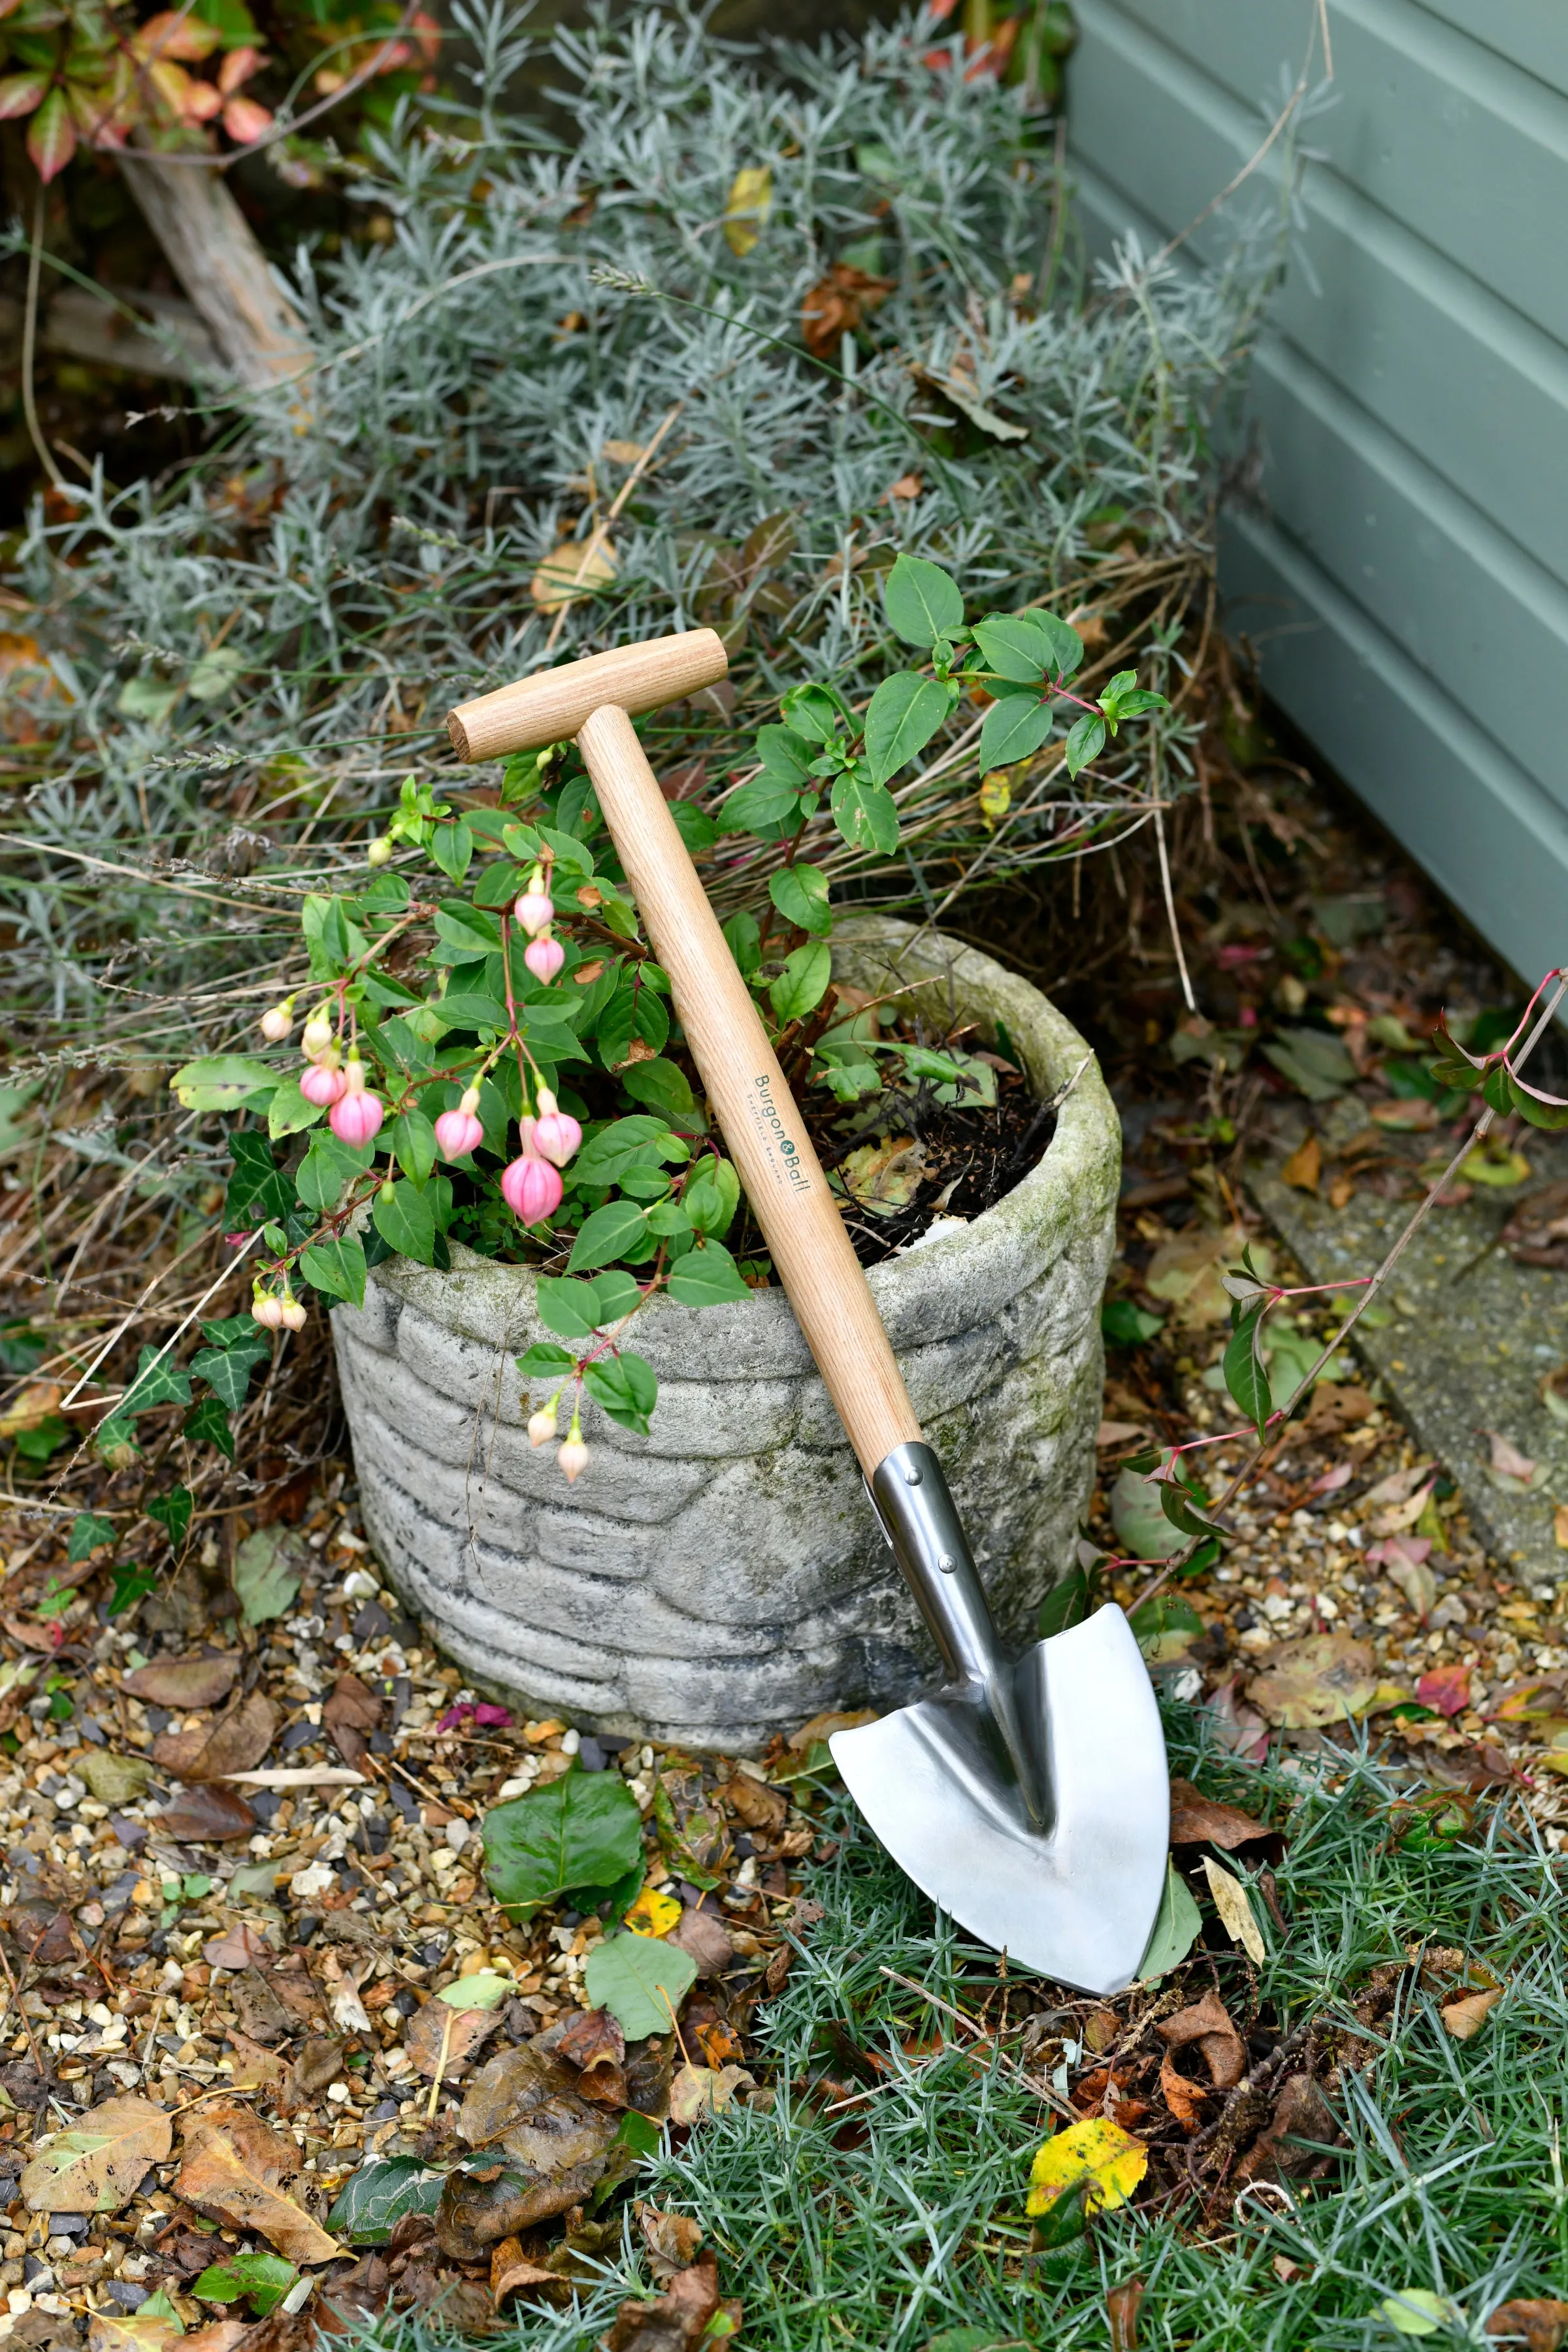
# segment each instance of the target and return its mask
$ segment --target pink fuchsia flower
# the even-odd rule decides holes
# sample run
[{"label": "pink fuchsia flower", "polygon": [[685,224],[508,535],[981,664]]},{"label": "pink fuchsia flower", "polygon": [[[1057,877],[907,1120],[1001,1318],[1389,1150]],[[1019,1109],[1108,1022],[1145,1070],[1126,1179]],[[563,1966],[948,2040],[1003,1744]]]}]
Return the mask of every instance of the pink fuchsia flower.
[{"label": "pink fuchsia flower", "polygon": [[531,936],[536,936],[549,926],[554,916],[553,902],[545,888],[542,867],[536,866],[531,877],[528,887],[515,901],[513,909],[515,919]]},{"label": "pink fuchsia flower", "polygon": [[509,1727],[513,1720],[510,1711],[502,1706],[491,1703],[463,1700],[456,1703],[440,1719],[436,1727],[437,1733],[458,1729],[464,1722],[471,1720],[476,1727],[482,1729]]},{"label": "pink fuchsia flower", "polygon": [[352,1054],[345,1068],[346,1091],[329,1111],[329,1124],[339,1139],[353,1148],[360,1148],[374,1139],[384,1121],[384,1107],[377,1094],[366,1087],[363,1066],[357,1054]]},{"label": "pink fuchsia flower", "polygon": [[579,1423],[575,1414],[567,1438],[557,1450],[558,1465],[566,1476],[569,1484],[574,1484],[590,1460],[589,1450],[582,1438]]},{"label": "pink fuchsia flower", "polygon": [[554,980],[564,962],[564,949],[556,940],[546,936],[539,936],[532,940],[524,953],[524,962],[531,973],[542,983],[548,985]]},{"label": "pink fuchsia flower", "polygon": [[548,1219],[560,1205],[563,1190],[562,1180],[555,1168],[526,1146],[524,1151],[504,1170],[500,1181],[503,1197],[526,1227]]},{"label": "pink fuchsia flower", "polygon": [[469,1156],[483,1139],[483,1127],[478,1118],[458,1107],[441,1113],[435,1121],[434,1128],[437,1146],[444,1160],[454,1160]]},{"label": "pink fuchsia flower", "polygon": [[300,1090],[306,1100],[318,1107],[331,1108],[347,1091],[347,1078],[342,1069],[323,1058],[308,1068],[300,1079]]},{"label": "pink fuchsia flower", "polygon": [[539,1116],[533,1129],[532,1147],[557,1168],[565,1166],[581,1145],[582,1130],[579,1122],[569,1114],[561,1110],[552,1091],[542,1086],[538,1088]]}]

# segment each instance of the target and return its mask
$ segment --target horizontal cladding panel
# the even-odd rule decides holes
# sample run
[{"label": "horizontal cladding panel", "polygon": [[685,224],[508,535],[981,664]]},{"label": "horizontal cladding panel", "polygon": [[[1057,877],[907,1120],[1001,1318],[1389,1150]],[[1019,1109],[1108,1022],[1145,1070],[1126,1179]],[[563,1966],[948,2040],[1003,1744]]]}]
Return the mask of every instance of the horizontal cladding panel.
[{"label": "horizontal cladding panel", "polygon": [[1418,0],[1418,5],[1426,13],[1471,37],[1507,60],[1531,73],[1564,96],[1568,96],[1568,12],[1559,0],[1486,0],[1485,7],[1478,7],[1473,0]]},{"label": "horizontal cladding panel", "polygon": [[1563,906],[1568,903],[1568,820],[1426,673],[1410,663],[1341,590],[1265,521],[1234,515],[1225,527],[1221,568],[1228,626],[1245,630],[1258,647],[1269,692],[1473,923],[1531,983],[1563,958]]},{"label": "horizontal cladding panel", "polygon": [[[1295,253],[1270,315],[1279,331],[1555,576],[1568,580],[1568,352],[1331,175],[1315,173],[1309,182],[1305,257]],[[1129,215],[1164,232],[1194,217],[1247,151],[1254,129],[1223,91],[1183,63],[1163,58],[1139,35],[1130,51],[1121,47],[1126,22],[1090,0],[1082,47],[1072,63],[1071,117],[1074,163],[1110,186]],[[1224,252],[1232,233],[1219,217],[1197,231],[1193,247],[1213,258]]]},{"label": "horizontal cladding panel", "polygon": [[[1557,338],[1568,343],[1568,243],[1545,231],[1568,210],[1568,100],[1407,0],[1339,0],[1331,11],[1335,71],[1332,103],[1312,118],[1304,137],[1334,173]],[[1283,67],[1288,85],[1301,59],[1308,19],[1298,0],[1081,0],[1079,15],[1085,43],[1105,42],[1127,63],[1187,61],[1243,110],[1252,149],[1262,136],[1262,107],[1278,108]],[[1070,68],[1069,104],[1078,111],[1082,51]]]},{"label": "horizontal cladding panel", "polygon": [[1268,509],[1279,531],[1376,618],[1382,631],[1415,663],[1439,678],[1494,740],[1568,810],[1568,777],[1560,712],[1541,684],[1568,670],[1568,593],[1287,347],[1268,342],[1260,349],[1253,380],[1253,403],[1262,426]]}]

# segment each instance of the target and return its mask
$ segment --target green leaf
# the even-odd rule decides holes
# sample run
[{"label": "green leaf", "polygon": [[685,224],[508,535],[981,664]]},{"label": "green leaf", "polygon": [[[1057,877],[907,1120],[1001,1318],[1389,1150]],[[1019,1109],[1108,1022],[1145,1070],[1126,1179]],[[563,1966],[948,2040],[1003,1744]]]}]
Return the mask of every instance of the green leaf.
[{"label": "green leaf", "polygon": [[238,1129],[228,1136],[232,1171],[226,1193],[224,1215],[232,1226],[249,1212],[254,1223],[278,1222],[287,1217],[293,1205],[292,1187],[289,1179],[278,1169],[270,1142],[258,1133]]},{"label": "green leaf", "polygon": [[768,885],[772,902],[788,922],[815,936],[825,937],[831,931],[833,919],[830,908],[828,877],[821,868],[799,863],[783,867],[772,875]]},{"label": "green leaf", "polygon": [[1098,1599],[1099,1571],[1080,1564],[1048,1590],[1039,1607],[1036,1627],[1039,1637],[1046,1640],[1083,1622]]},{"label": "green leaf", "polygon": [[679,799],[668,804],[670,816],[689,856],[696,859],[710,847],[719,835],[720,826],[713,818],[689,799]]},{"label": "green leaf", "polygon": [[280,1082],[279,1073],[256,1057],[234,1055],[203,1057],[184,1065],[169,1080],[183,1108],[198,1111],[233,1111],[270,1100]]},{"label": "green leaf", "polygon": [[569,1272],[591,1271],[622,1255],[646,1239],[647,1213],[633,1202],[623,1199],[605,1203],[585,1220],[578,1234],[568,1262]]},{"label": "green leaf", "polygon": [[182,1424],[183,1434],[193,1444],[212,1443],[232,1462],[235,1458],[235,1438],[225,1405],[215,1396],[209,1395],[197,1400]]},{"label": "green leaf", "polygon": [[279,2255],[265,2252],[238,2252],[206,2268],[195,2279],[189,2291],[199,2300],[224,2305],[245,2297],[257,2315],[263,2316],[285,2297],[300,2274],[293,2264]]},{"label": "green leaf", "polygon": [[826,992],[831,978],[831,951],[825,941],[816,940],[803,945],[791,953],[768,992],[773,1008],[782,1023],[803,1018],[818,1003]]},{"label": "green leaf", "polygon": [[[810,769],[815,754],[814,740],[786,726],[770,725],[758,730],[754,746],[764,776],[797,793],[811,787]],[[827,733],[834,732],[830,722]]]},{"label": "green leaf", "polygon": [[[635,1166],[657,1161],[662,1141],[669,1131],[666,1118],[644,1113],[619,1118],[588,1138],[571,1164],[572,1181],[596,1187],[617,1182]],[[650,1066],[643,1064],[631,1066],[634,1070]]]},{"label": "green leaf", "polygon": [[435,1202],[431,1189],[420,1189],[402,1178],[394,1182],[389,1194],[384,1189],[377,1191],[371,1213],[376,1229],[394,1251],[425,1265],[434,1265],[436,1232]]},{"label": "green leaf", "polygon": [[952,706],[949,693],[941,681],[907,671],[888,677],[875,689],[865,721],[865,751],[873,781],[881,784],[919,754],[948,717]]},{"label": "green leaf", "polygon": [[1138,1970],[1139,1980],[1149,1984],[1174,1969],[1192,1948],[1202,1930],[1202,1916],[1197,1902],[1172,1864],[1168,1862],[1166,1882],[1150,1939]]},{"label": "green leaf", "polygon": [[590,1363],[583,1381],[587,1392],[615,1422],[640,1435],[649,1434],[649,1419],[657,1403],[658,1381],[650,1366],[639,1356],[629,1350]]},{"label": "green leaf", "polygon": [[165,1528],[172,1548],[177,1552],[183,1545],[194,1511],[194,1495],[184,1486],[177,1486],[166,1495],[154,1497],[144,1505],[145,1516]]},{"label": "green leaf", "polygon": [[821,746],[832,743],[844,716],[839,700],[830,689],[816,684],[805,684],[791,689],[783,698],[781,709],[788,730]]},{"label": "green leaf", "polygon": [[278,1085],[268,1109],[268,1131],[270,1138],[278,1139],[313,1125],[325,1117],[326,1107],[310,1103],[303,1096],[298,1078],[290,1076]]},{"label": "green leaf", "polygon": [[543,1906],[569,1895],[610,1887],[642,1863],[641,1817],[636,1800],[618,1773],[586,1774],[574,1769],[543,1788],[489,1810],[482,1822],[487,1879],[491,1892],[514,1924],[525,1924]]},{"label": "green leaf", "polygon": [[68,1545],[68,1564],[74,1564],[87,1559],[100,1546],[112,1546],[116,1540],[114,1524],[100,1515],[87,1511],[77,1513],[72,1522]]},{"label": "green leaf", "polygon": [[432,1001],[429,1008],[447,1028],[505,1034],[510,1026],[506,1005],[500,998],[479,992],[457,990]]},{"label": "green leaf", "polygon": [[641,1294],[634,1278],[621,1268],[607,1268],[590,1280],[541,1276],[537,1282],[536,1297],[539,1316],[547,1328],[567,1339],[582,1339],[605,1326],[619,1321],[637,1306]]},{"label": "green leaf", "polygon": [[721,928],[737,967],[748,981],[753,977],[761,964],[760,928],[755,918],[749,913],[742,912],[728,918]]},{"label": "green leaf", "polygon": [[101,1456],[107,1460],[129,1448],[132,1454],[139,1454],[141,1449],[137,1445],[133,1423],[116,1414],[104,1420],[93,1433],[93,1443]]},{"label": "green leaf", "polygon": [[1560,1130],[1568,1126],[1568,1102],[1542,1096],[1510,1076],[1509,1082],[1510,1104],[1531,1125],[1544,1130]]},{"label": "green leaf", "polygon": [[518,1370],[525,1381],[572,1371],[576,1360],[572,1351],[550,1342],[536,1342],[516,1361]]},{"label": "green leaf", "polygon": [[111,1570],[112,1589],[108,1606],[108,1617],[112,1621],[134,1607],[157,1583],[157,1572],[147,1563],[130,1561],[115,1564]]},{"label": "green leaf", "polygon": [[429,856],[455,883],[460,883],[466,874],[473,855],[474,840],[471,829],[464,818],[458,817],[447,824],[437,824],[428,845]]},{"label": "green leaf", "polygon": [[831,801],[833,817],[842,836],[851,847],[874,850],[889,856],[898,846],[900,835],[897,804],[882,784],[843,774],[834,783]]},{"label": "green leaf", "polygon": [[453,950],[451,956],[439,959],[443,961],[456,963],[498,952],[500,945],[500,924],[495,917],[461,902],[445,902],[438,908],[434,921],[437,937],[441,945]]},{"label": "green leaf", "polygon": [[1325,1100],[1343,1092],[1357,1077],[1353,1061],[1341,1039],[1325,1032],[1305,1026],[1279,1030],[1277,1040],[1263,1046],[1267,1057],[1309,1100]]},{"label": "green leaf", "polygon": [[1066,762],[1069,777],[1076,778],[1081,770],[1098,757],[1107,740],[1107,724],[1104,717],[1086,713],[1072,727],[1067,739]]},{"label": "green leaf", "polygon": [[191,1401],[190,1376],[174,1363],[171,1356],[147,1342],[141,1348],[136,1375],[116,1407],[116,1418],[128,1418],[165,1404],[187,1405]]},{"label": "green leaf", "polygon": [[321,1215],[336,1210],[347,1183],[369,1167],[375,1148],[368,1145],[356,1150],[340,1142],[329,1129],[315,1133],[294,1178],[294,1188],[300,1203]]},{"label": "green leaf", "polygon": [[704,1235],[721,1236],[728,1230],[739,1204],[740,1186],[738,1173],[731,1161],[705,1156],[685,1182],[679,1202],[691,1227]]},{"label": "green leaf", "polygon": [[991,676],[1016,683],[1039,687],[1051,665],[1052,646],[1043,626],[1031,613],[1007,615],[990,614],[974,625],[973,635]]},{"label": "green leaf", "polygon": [[719,812],[719,825],[724,834],[752,831],[781,824],[795,815],[800,795],[798,787],[766,770],[729,794]]},{"label": "green leaf", "polygon": [[623,1932],[593,1946],[584,1969],[584,1985],[592,2006],[609,2010],[629,2041],[671,2031],[673,2018],[697,1978],[696,1963],[684,1948],[653,1937]]},{"label": "green leaf", "polygon": [[743,1299],[750,1296],[731,1253],[721,1243],[710,1239],[701,1241],[677,1261],[668,1276],[668,1294],[680,1305],[696,1308]]},{"label": "green leaf", "polygon": [[326,2227],[336,2237],[356,2245],[386,2244],[396,2223],[408,2215],[435,2216],[447,2176],[445,2169],[425,2166],[418,2158],[404,2157],[381,2158],[369,2155],[348,2178],[327,2217]]},{"label": "green leaf", "polygon": [[392,1121],[388,1131],[387,1143],[405,1174],[417,1185],[425,1184],[435,1167],[437,1156],[437,1147],[433,1124],[422,1110],[413,1109],[400,1115]]},{"label": "green leaf", "polygon": [[317,1289],[362,1308],[363,1305],[366,1274],[363,1245],[352,1235],[341,1235],[310,1244],[300,1254],[300,1269],[303,1276]]},{"label": "green leaf", "polygon": [[928,648],[940,638],[950,638],[963,626],[963,600],[956,584],[941,567],[926,560],[900,552],[884,583],[884,607],[889,625],[907,643],[921,648]]},{"label": "green leaf", "polygon": [[647,1061],[633,1064],[621,1073],[621,1084],[630,1096],[669,1119],[689,1118],[696,1108],[692,1090],[684,1073],[678,1065],[659,1056]]},{"label": "green leaf", "polygon": [[244,1622],[251,1626],[285,1616],[300,1590],[301,1576],[295,1564],[299,1542],[283,1527],[272,1525],[254,1532],[236,1549],[231,1574],[233,1588],[241,1603]]},{"label": "green leaf", "polygon": [[1464,2315],[1459,2305],[1451,2298],[1424,2288],[1408,2288],[1383,2299],[1377,2307],[1382,2316],[1396,2333],[1417,2338],[1462,2326]]},{"label": "green leaf", "polygon": [[1223,1357],[1223,1374],[1227,1390],[1240,1410],[1252,1421],[1260,1440],[1272,1408],[1269,1381],[1261,1349],[1262,1323],[1265,1308],[1261,1304],[1250,1307],[1238,1320]]},{"label": "green leaf", "polygon": [[189,1368],[192,1376],[205,1381],[222,1407],[236,1411],[244,1403],[255,1369],[271,1357],[271,1343],[252,1322],[250,1343],[242,1342],[226,1348],[203,1348],[193,1358]]},{"label": "green leaf", "polygon": [[982,772],[1010,765],[1034,754],[1049,738],[1055,726],[1051,706],[1032,694],[1008,694],[996,700],[986,712],[980,737],[977,755]]},{"label": "green leaf", "polygon": [[1147,1664],[1153,1667],[1184,1656],[1205,1632],[1204,1622],[1189,1603],[1167,1592],[1134,1610],[1127,1620]]}]

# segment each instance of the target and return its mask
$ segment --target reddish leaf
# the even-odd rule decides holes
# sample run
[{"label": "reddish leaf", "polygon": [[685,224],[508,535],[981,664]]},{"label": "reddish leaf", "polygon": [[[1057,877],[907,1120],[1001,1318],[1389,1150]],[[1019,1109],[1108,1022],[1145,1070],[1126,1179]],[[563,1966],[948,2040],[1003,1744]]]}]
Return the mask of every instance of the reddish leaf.
[{"label": "reddish leaf", "polygon": [[27,152],[42,180],[47,184],[67,166],[75,152],[78,136],[64,90],[57,87],[50,91],[35,114],[26,139]]},{"label": "reddish leaf", "polygon": [[203,1948],[203,1957],[210,1966],[237,1971],[275,1958],[273,1948],[266,1937],[247,1923],[237,1922],[221,1937],[209,1940]]},{"label": "reddish leaf", "polygon": [[1511,2300],[1494,2310],[1485,2324],[1489,2335],[1515,2340],[1527,2352],[1557,2352],[1568,2336],[1568,2303],[1549,2297]]},{"label": "reddish leaf", "polygon": [[160,1832],[181,1843],[198,1843],[251,1835],[257,1827],[257,1814],[236,1790],[214,1783],[190,1788],[175,1798],[158,1819]]},{"label": "reddish leaf", "polygon": [[17,119],[34,112],[41,104],[49,85],[50,76],[47,71],[32,71],[0,78],[0,120]]},{"label": "reddish leaf", "polygon": [[1211,1843],[1231,1852],[1248,1843],[1268,1840],[1277,1833],[1239,1810],[1208,1799],[1185,1780],[1173,1778],[1171,1783],[1171,1844]]},{"label": "reddish leaf", "polygon": [[355,1769],[361,1766],[368,1750],[365,1734],[375,1727],[380,1719],[381,1703],[354,1674],[346,1671],[340,1675],[323,1709],[322,1721],[345,1765]]},{"label": "reddish leaf", "polygon": [[1419,1678],[1416,1686],[1416,1696],[1420,1704],[1432,1708],[1445,1717],[1451,1717],[1463,1712],[1469,1706],[1470,1685],[1469,1669],[1462,1664],[1436,1668]]}]

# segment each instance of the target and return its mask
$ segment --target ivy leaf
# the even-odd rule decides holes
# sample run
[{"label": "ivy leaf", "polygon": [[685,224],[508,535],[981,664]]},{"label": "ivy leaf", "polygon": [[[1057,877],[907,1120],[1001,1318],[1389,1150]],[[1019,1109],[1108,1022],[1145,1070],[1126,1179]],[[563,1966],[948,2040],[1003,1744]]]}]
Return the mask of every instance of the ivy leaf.
[{"label": "ivy leaf", "polygon": [[1054,715],[1050,706],[1031,693],[1003,695],[986,712],[977,749],[981,772],[1012,764],[1033,754],[1048,740],[1054,729]]},{"label": "ivy leaf", "polygon": [[770,1002],[780,1021],[787,1022],[804,1017],[822,1000],[831,979],[831,952],[826,942],[815,940],[795,950],[786,960],[781,972],[769,988]]},{"label": "ivy leaf", "polygon": [[237,1130],[229,1135],[232,1171],[226,1193],[224,1216],[233,1226],[249,1212],[255,1223],[278,1222],[287,1217],[293,1204],[290,1181],[277,1168],[269,1140],[249,1130]]},{"label": "ivy leaf", "polygon": [[255,1368],[271,1355],[270,1343],[262,1338],[257,1326],[252,1325],[252,1340],[225,1348],[203,1348],[191,1359],[191,1374],[205,1381],[222,1407],[237,1411],[245,1402]]},{"label": "ivy leaf", "polygon": [[642,1357],[629,1350],[590,1363],[583,1380],[585,1390],[615,1422],[640,1435],[649,1434],[649,1418],[657,1403],[658,1383],[653,1370]]},{"label": "ivy leaf", "polygon": [[384,1187],[376,1192],[372,1213],[374,1226],[394,1251],[426,1265],[435,1264],[436,1218],[432,1190],[418,1188],[405,1180],[396,1180],[388,1191]]},{"label": "ivy leaf", "polygon": [[183,1434],[193,1443],[212,1443],[232,1462],[235,1457],[235,1441],[227,1412],[216,1396],[209,1395],[197,1400],[182,1424]]},{"label": "ivy leaf", "polygon": [[963,626],[963,599],[955,583],[941,567],[926,560],[900,552],[884,583],[884,607],[889,625],[906,642],[922,649],[931,647],[939,638],[950,638]]},{"label": "ivy leaf", "polygon": [[68,1564],[74,1564],[87,1559],[100,1546],[112,1546],[115,1540],[115,1529],[112,1522],[100,1515],[85,1511],[77,1514],[72,1522],[68,1545]]},{"label": "ivy leaf", "polygon": [[605,1203],[585,1220],[578,1234],[567,1264],[571,1273],[590,1271],[625,1255],[647,1238],[647,1213],[632,1201],[622,1199]]},{"label": "ivy leaf", "polygon": [[751,1296],[728,1249],[719,1241],[706,1238],[674,1263],[668,1277],[669,1295],[679,1303],[693,1309],[743,1299]]},{"label": "ivy leaf", "polygon": [[1070,730],[1067,740],[1066,762],[1069,776],[1075,778],[1082,769],[1099,756],[1108,737],[1105,719],[1093,714],[1084,714]]},{"label": "ivy leaf", "polygon": [[157,1573],[148,1563],[136,1561],[117,1563],[112,1569],[112,1590],[108,1604],[108,1615],[110,1622],[137,1604],[157,1583]]},{"label": "ivy leaf", "polygon": [[770,877],[769,891],[773,905],[788,922],[816,936],[825,937],[831,931],[833,918],[829,906],[829,880],[823,869],[798,862],[780,869]]},{"label": "ivy leaf", "polygon": [[362,1244],[350,1234],[311,1244],[302,1252],[300,1263],[300,1272],[314,1288],[360,1307],[363,1305],[366,1274],[365,1254]]},{"label": "ivy leaf", "polygon": [[1240,1318],[1226,1348],[1223,1360],[1223,1372],[1226,1388],[1240,1410],[1252,1421],[1260,1440],[1273,1407],[1269,1381],[1260,1346],[1265,1307],[1260,1303],[1247,1307]]},{"label": "ivy leaf", "polygon": [[192,1399],[189,1375],[174,1362],[171,1357],[147,1342],[141,1349],[136,1376],[116,1407],[116,1418],[129,1420],[132,1416],[165,1404],[188,1405]]},{"label": "ivy leaf", "polygon": [[834,783],[831,798],[832,814],[841,835],[851,847],[874,850],[889,856],[897,847],[900,836],[897,806],[883,784],[842,773]]},{"label": "ivy leaf", "polygon": [[447,824],[439,824],[435,826],[428,846],[430,856],[455,883],[461,883],[473,856],[474,842],[472,831],[465,819],[458,817]]},{"label": "ivy leaf", "polygon": [[887,678],[875,689],[865,721],[865,749],[873,781],[880,785],[919,754],[946,719],[952,706],[945,686],[916,672],[904,672]]},{"label": "ivy leaf", "polygon": [[177,1486],[167,1494],[155,1497],[144,1506],[145,1516],[164,1527],[173,1549],[177,1552],[183,1545],[194,1511],[194,1495],[184,1486]]}]

